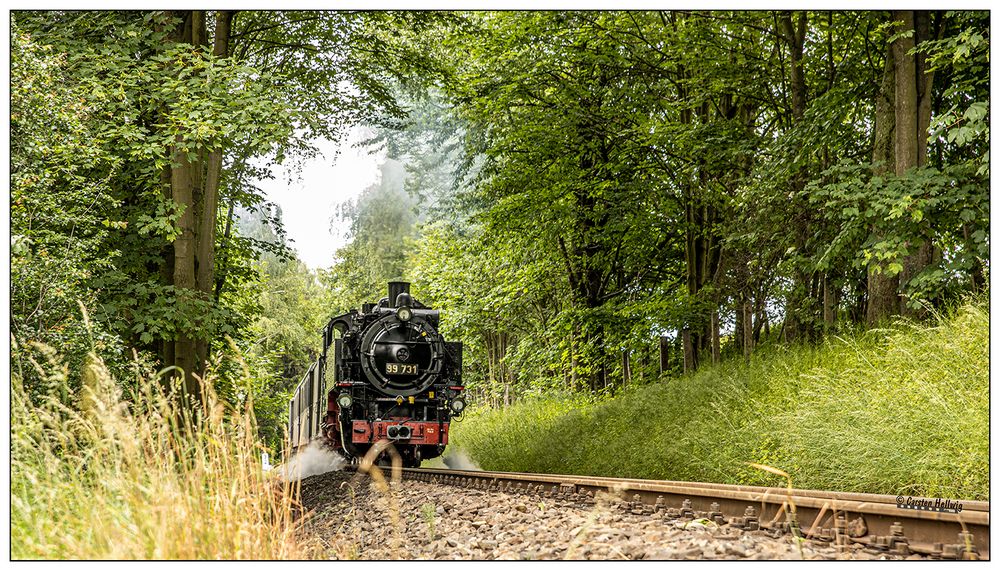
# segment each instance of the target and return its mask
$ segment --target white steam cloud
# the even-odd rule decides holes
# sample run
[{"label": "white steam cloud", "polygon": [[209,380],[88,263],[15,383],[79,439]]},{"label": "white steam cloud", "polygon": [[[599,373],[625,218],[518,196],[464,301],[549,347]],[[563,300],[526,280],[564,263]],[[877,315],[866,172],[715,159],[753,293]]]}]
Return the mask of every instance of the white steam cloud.
[{"label": "white steam cloud", "polygon": [[276,469],[279,475],[288,481],[296,481],[311,476],[342,469],[346,465],[346,461],[338,454],[322,446],[319,441],[313,441],[284,464]]},{"label": "white steam cloud", "polygon": [[482,470],[462,449],[450,449],[442,459],[443,463],[450,469],[459,470],[471,470],[480,471]]}]

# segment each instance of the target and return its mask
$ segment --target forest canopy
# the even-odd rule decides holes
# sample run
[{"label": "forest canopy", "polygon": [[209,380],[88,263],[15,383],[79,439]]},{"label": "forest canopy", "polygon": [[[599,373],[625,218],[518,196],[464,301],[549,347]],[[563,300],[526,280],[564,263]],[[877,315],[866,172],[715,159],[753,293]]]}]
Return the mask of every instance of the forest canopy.
[{"label": "forest canopy", "polygon": [[[409,279],[419,300],[442,310],[444,334],[466,344],[465,378],[480,404],[501,406],[528,395],[554,391],[607,393],[730,358],[750,359],[762,344],[815,343],[841,330],[875,327],[898,316],[919,320],[989,284],[989,12],[981,11],[591,11],[572,12],[24,11],[13,13],[11,29],[11,323],[13,367],[29,395],[62,390],[70,401],[79,381],[60,388],[31,364],[64,356],[69,370],[80,370],[89,351],[99,351],[116,378],[135,380],[155,371],[182,375],[191,396],[209,370],[228,402],[255,400],[262,438],[279,443],[289,394],[319,347],[319,329],[329,317],[382,296],[386,280]],[[388,153],[380,180],[337,214],[351,240],[323,270],[311,271],[294,258],[276,208],[258,187],[276,165],[315,156],[318,140],[336,140],[354,124],[373,129],[369,147]]]}]

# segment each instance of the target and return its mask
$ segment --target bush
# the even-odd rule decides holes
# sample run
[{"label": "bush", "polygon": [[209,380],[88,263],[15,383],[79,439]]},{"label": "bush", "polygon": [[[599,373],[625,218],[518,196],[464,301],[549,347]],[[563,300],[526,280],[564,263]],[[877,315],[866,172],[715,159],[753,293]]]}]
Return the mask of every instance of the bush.
[{"label": "bush", "polygon": [[930,326],[899,321],[893,328],[828,340],[819,346],[775,347],[746,364],[737,359],[700,370],[695,374],[630,390],[610,399],[591,403],[553,399],[523,402],[502,411],[479,411],[453,429],[453,442],[485,469],[705,481],[753,485],[782,485],[777,477],[748,466],[749,461],[770,465],[790,472],[797,487],[891,494],[901,493],[988,500],[989,315],[984,302],[967,304]]}]

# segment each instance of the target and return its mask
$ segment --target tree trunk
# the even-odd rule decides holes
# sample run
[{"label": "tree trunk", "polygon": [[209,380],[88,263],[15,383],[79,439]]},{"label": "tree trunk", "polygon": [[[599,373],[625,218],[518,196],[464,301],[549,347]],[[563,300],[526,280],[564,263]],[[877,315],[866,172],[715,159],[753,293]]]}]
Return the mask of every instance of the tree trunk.
[{"label": "tree trunk", "polygon": [[486,351],[487,361],[487,374],[488,384],[491,395],[495,394],[497,386],[497,380],[495,360],[495,351],[493,348],[493,341],[491,332],[484,335],[484,343]]},{"label": "tree trunk", "polygon": [[733,345],[741,352],[743,351],[744,343],[744,318],[745,314],[744,307],[746,302],[743,293],[737,298],[739,301],[735,308],[734,314]]},{"label": "tree trunk", "polygon": [[785,12],[782,16],[782,22],[785,39],[788,44],[791,64],[790,74],[791,92],[791,107],[793,122],[798,122],[803,118],[806,105],[806,87],[803,61],[804,49],[804,44],[807,28],[807,12],[801,11],[797,20],[793,23],[792,12]]},{"label": "tree trunk", "polygon": [[[706,286],[716,279],[721,260],[720,241],[714,239],[714,226],[717,221],[717,213],[707,191],[710,180],[706,165],[700,165],[696,182],[686,182],[683,186],[683,200],[685,211],[685,258],[687,293],[692,302],[696,302]],[[711,312],[705,313],[692,309],[684,326],[686,333],[683,343],[685,358],[685,371],[696,370],[702,359],[701,355],[712,355],[712,335]],[[706,123],[711,121],[711,109],[706,101],[701,105],[680,109],[680,123],[694,124],[696,118],[702,118]],[[683,99],[687,96],[687,89],[682,86],[679,91]],[[681,78],[685,76],[683,69],[679,71]]]},{"label": "tree trunk", "polygon": [[[698,210],[694,204],[693,191],[689,190],[689,196],[686,208],[686,260],[688,293],[692,299],[697,295],[700,283],[700,242],[698,234],[701,228],[700,222],[697,215]],[[690,323],[685,327],[683,336],[684,352],[684,371],[688,372],[697,367],[698,339],[691,336]]]},{"label": "tree trunk", "polygon": [[[201,298],[205,300],[217,299],[221,289],[215,278],[215,245],[218,204],[222,164],[222,141],[214,141],[209,148],[194,145],[182,135],[178,135],[170,150],[172,163],[169,177],[170,197],[182,211],[178,224],[178,235],[173,244],[170,277],[179,299]],[[208,339],[197,331],[179,331],[171,348],[166,341],[163,347],[165,363],[175,365],[185,376],[185,391],[194,398],[200,398],[200,387],[197,377],[203,376],[205,363],[208,356]],[[184,21],[170,33],[171,42],[207,46],[209,42],[205,11],[178,12]],[[233,12],[218,12],[216,16],[213,55],[218,58],[227,58]]]},{"label": "tree trunk", "polygon": [[[913,35],[896,38],[892,46],[895,65],[895,173],[901,177],[908,169],[918,166],[918,123],[917,72],[915,58],[907,53],[915,47]],[[914,29],[913,11],[895,11],[892,18],[897,22],[901,22],[902,26],[897,32]]]},{"label": "tree trunk", "polygon": [[[983,263],[977,255],[970,270],[970,276],[973,292],[978,293],[983,290],[985,282],[983,271]],[[963,224],[963,236],[967,243],[972,243],[972,226],[969,224]]]},{"label": "tree trunk", "polygon": [[[802,123],[806,109],[807,91],[803,59],[808,17],[807,11],[799,12],[797,19],[793,20],[793,15],[791,11],[782,13],[781,22],[784,39],[788,47],[791,66],[790,70],[791,118],[793,126]],[[794,285],[786,303],[785,335],[786,341],[794,341],[804,333],[804,325],[800,314],[804,309],[804,302],[807,297],[809,276],[799,264],[794,272]],[[791,221],[796,250],[801,254],[805,248],[809,232],[809,222],[805,215],[809,210],[804,207],[797,209],[800,214]],[[790,181],[793,200],[797,202],[805,185],[808,174],[805,166],[801,166]]]},{"label": "tree trunk", "polygon": [[[911,169],[925,166],[927,154],[927,133],[930,117],[933,74],[927,73],[924,54],[909,55],[916,44],[929,39],[929,13],[925,11],[893,11],[893,20],[902,24],[898,31],[913,30],[913,34],[897,37],[892,46],[896,72],[895,83],[895,174],[901,176]],[[910,252],[903,260],[903,270],[900,275],[900,285],[905,289],[910,281],[935,261],[934,245],[928,240],[923,240],[911,246]],[[900,309],[904,315],[915,317],[922,315],[922,311],[910,306],[905,297]]]},{"label": "tree trunk", "polygon": [[712,362],[718,364],[721,360],[721,349],[720,332],[719,315],[718,310],[713,310],[711,317],[711,346]]},{"label": "tree trunk", "polygon": [[[208,151],[206,173],[199,233],[198,255],[198,290],[204,292],[211,292],[215,286],[215,248],[219,194],[222,165],[222,150],[221,143]],[[234,14],[232,11],[219,11],[216,15],[216,21],[213,51],[213,56],[220,59],[228,57],[231,25]]]},{"label": "tree trunk", "polygon": [[[222,162],[221,140],[212,148],[207,150],[205,174],[200,199],[196,201],[199,207],[196,261],[197,274],[196,279],[196,289],[207,297],[212,297],[215,286],[215,255],[217,219]],[[227,58],[233,12],[229,11],[218,11],[216,15],[216,24],[213,51],[213,56],[219,58]],[[209,356],[209,344],[207,339],[199,339],[194,346],[199,370],[203,370],[204,364]],[[202,44],[207,44],[207,34],[195,40]],[[204,15],[201,19],[204,26]]]},{"label": "tree trunk", "polygon": [[226,223],[220,247],[222,254],[220,266],[216,279],[214,297],[216,303],[219,302],[225,283],[228,258],[227,250],[229,243],[234,216],[235,208],[235,201],[231,199],[230,202]]},{"label": "tree trunk", "polygon": [[868,327],[874,327],[880,322],[899,313],[898,290],[898,274],[891,276],[887,274],[887,265],[872,262],[868,269],[868,296],[866,312],[866,323]]},{"label": "tree trunk", "polygon": [[743,328],[743,346],[742,348],[745,361],[749,361],[753,350],[755,336],[753,324],[753,309],[749,301],[745,301],[741,306],[741,310],[743,314],[742,324]]},{"label": "tree trunk", "polygon": [[[178,221],[179,234],[174,242],[174,261],[173,284],[179,296],[182,290],[194,291],[196,285],[195,270],[195,220],[193,202],[193,166],[188,159],[186,150],[181,147],[179,140],[172,153],[171,189],[174,202],[183,208],[183,212]],[[193,376],[196,371],[196,363],[194,342],[190,332],[180,332],[174,344],[174,365],[182,371],[185,378],[185,392],[197,399],[200,394],[199,386]]]},{"label": "tree trunk", "polygon": [[683,365],[685,373],[693,372],[697,367],[697,356],[693,342],[691,333],[689,329],[684,329],[682,333],[683,353],[684,361]]},{"label": "tree trunk", "polygon": [[[915,61],[917,104],[917,166],[925,166],[927,162],[927,151],[928,139],[927,134],[929,130],[933,100],[932,87],[933,87],[934,71],[929,69],[926,60],[927,55],[921,52],[912,56]],[[915,41],[918,43],[934,39],[931,32],[930,11],[917,11],[914,13]]]},{"label": "tree trunk", "polygon": [[606,354],[605,347],[605,334],[603,327],[599,327],[597,333],[591,338],[590,343],[591,347],[595,347],[597,351],[597,365],[594,372],[591,377],[592,381],[592,391],[596,391],[607,387],[607,377],[608,361],[609,355]]},{"label": "tree trunk", "polygon": [[823,310],[824,326],[827,331],[832,330],[835,324],[836,310],[835,296],[832,289],[828,272],[823,274],[822,281]]},{"label": "tree trunk", "polygon": [[622,372],[623,386],[628,386],[631,381],[631,369],[630,356],[629,351],[626,349],[622,351]]},{"label": "tree trunk", "polygon": [[[178,299],[188,298],[196,290],[196,256],[198,231],[195,199],[201,164],[197,160],[198,150],[191,147],[179,134],[170,149],[171,162],[170,179],[171,199],[182,211],[177,223],[178,233],[173,245],[172,283]],[[175,373],[183,375],[185,396],[194,400],[200,399],[201,394],[199,382],[196,377],[198,362],[192,331],[179,331],[172,347],[173,357],[171,364],[179,370]],[[183,23],[170,34],[171,40],[178,43],[194,44],[204,25],[197,20],[204,17],[202,12],[182,12]]]},{"label": "tree trunk", "polygon": [[[167,242],[161,253],[163,261],[160,270],[160,283],[166,285],[173,285],[174,253],[173,244]],[[175,339],[163,339],[160,348],[161,362],[165,368],[174,365],[175,359]],[[172,200],[172,193],[171,182],[173,169],[168,165],[161,170],[161,185],[163,198],[167,201]],[[163,381],[169,381],[174,375],[163,376]]]},{"label": "tree trunk", "polygon": [[[881,87],[877,95],[875,111],[875,131],[873,152],[874,174],[894,173],[895,165],[894,141],[895,117],[895,67],[894,48],[890,46],[886,54],[886,62]],[[866,312],[866,322],[869,328],[899,312],[899,276],[888,274],[888,265],[874,260],[868,265],[868,298]],[[877,226],[871,229],[876,236],[882,236],[883,232]]]},{"label": "tree trunk", "polygon": [[665,336],[661,336],[659,339],[659,371],[661,375],[667,372],[669,367],[669,352],[670,342],[669,338]]},{"label": "tree trunk", "polygon": [[[205,198],[206,184],[206,149],[200,144],[192,150],[197,158],[191,163],[191,183],[192,193],[190,204],[194,217],[192,222],[194,230],[192,245],[192,253],[194,260],[194,283],[190,288],[198,292],[204,291],[202,285],[203,262],[201,256],[204,239],[203,235],[206,217],[206,202]],[[187,373],[204,377],[204,372],[208,341],[201,334],[191,338],[191,350],[193,354],[190,358],[194,368]],[[203,47],[208,45],[206,22],[206,15],[204,11],[194,10],[191,14],[191,45]]]},{"label": "tree trunk", "polygon": [[578,371],[577,348],[576,340],[579,333],[574,326],[574,330],[571,334],[571,341],[570,345],[571,357],[571,380],[573,389],[575,390],[579,388],[579,384],[577,369]]}]

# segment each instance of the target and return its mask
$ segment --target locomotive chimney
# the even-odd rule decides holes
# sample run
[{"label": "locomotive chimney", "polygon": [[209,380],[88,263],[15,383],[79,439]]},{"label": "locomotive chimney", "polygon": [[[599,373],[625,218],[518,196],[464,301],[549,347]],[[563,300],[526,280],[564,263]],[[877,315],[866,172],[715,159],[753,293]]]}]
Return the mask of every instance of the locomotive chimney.
[{"label": "locomotive chimney", "polygon": [[396,300],[401,293],[409,293],[410,284],[408,282],[396,281],[388,282],[388,299],[389,307],[394,308],[396,307]]}]

